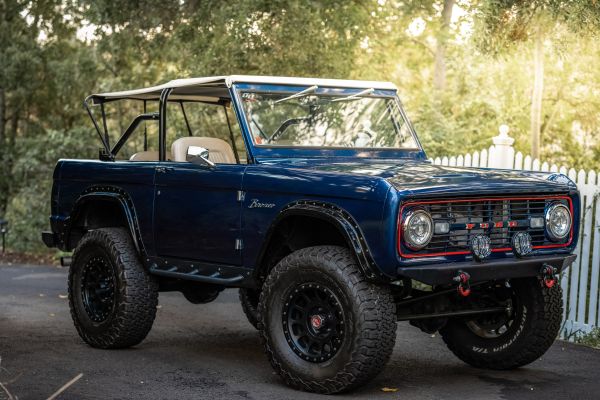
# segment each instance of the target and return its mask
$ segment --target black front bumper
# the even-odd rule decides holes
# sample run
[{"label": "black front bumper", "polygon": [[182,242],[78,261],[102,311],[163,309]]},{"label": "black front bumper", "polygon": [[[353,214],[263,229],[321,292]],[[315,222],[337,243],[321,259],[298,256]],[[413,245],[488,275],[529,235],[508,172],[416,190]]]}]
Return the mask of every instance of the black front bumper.
[{"label": "black front bumper", "polygon": [[453,284],[453,278],[461,271],[466,272],[470,275],[471,282],[498,280],[513,278],[539,276],[543,265],[550,265],[556,268],[559,273],[570,266],[576,258],[576,255],[564,254],[562,255],[541,256],[526,258],[511,258],[495,260],[491,260],[480,262],[476,261],[431,264],[416,266],[400,267],[396,270],[400,277],[406,277],[431,285]]}]

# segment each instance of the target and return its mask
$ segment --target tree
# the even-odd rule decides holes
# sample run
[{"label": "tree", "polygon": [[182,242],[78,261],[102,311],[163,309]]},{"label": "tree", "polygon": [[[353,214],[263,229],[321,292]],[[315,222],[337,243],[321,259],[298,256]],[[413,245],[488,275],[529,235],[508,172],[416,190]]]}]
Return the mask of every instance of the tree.
[{"label": "tree", "polygon": [[[149,86],[175,78],[235,73],[311,76],[358,79],[391,80],[396,86],[429,157],[466,153],[488,147],[500,124],[510,124],[517,150],[528,154],[531,141],[532,103],[541,104],[539,131],[543,141],[539,148],[545,160],[577,168],[600,169],[600,48],[600,41],[581,32],[600,25],[599,5],[592,1],[427,0],[423,1],[364,0],[316,2],[311,0],[242,0],[236,3],[213,0],[103,0],[75,2],[60,0],[0,0],[0,205],[0,216],[10,219],[9,248],[21,251],[40,251],[39,231],[47,228],[53,167],[59,157],[95,158],[99,144],[81,102],[90,93]],[[140,110],[140,105],[115,103],[107,106],[109,132],[114,138]],[[532,102],[534,68],[522,67],[532,65],[535,43],[541,43],[543,68],[536,102]],[[84,40],[77,36],[78,28],[94,32]],[[543,28],[538,42],[533,40],[536,26]],[[474,19],[477,30],[468,29]]]},{"label": "tree", "polygon": [[441,26],[437,38],[437,42],[435,54],[434,83],[434,88],[438,91],[443,91],[446,86],[446,59],[445,61],[447,43],[449,32],[450,22],[452,17],[452,13],[455,2],[454,0],[444,0],[443,3],[441,15]]},{"label": "tree", "polygon": [[485,49],[497,52],[517,42],[526,41],[534,41],[533,64],[534,78],[531,97],[530,137],[532,157],[539,159],[542,127],[542,115],[544,80],[544,40],[550,40],[559,23],[563,23],[573,31],[579,33],[599,32],[600,28],[600,2],[593,0],[570,1],[566,2],[558,0],[481,0],[479,7],[478,17],[482,27],[479,33],[481,43]]}]

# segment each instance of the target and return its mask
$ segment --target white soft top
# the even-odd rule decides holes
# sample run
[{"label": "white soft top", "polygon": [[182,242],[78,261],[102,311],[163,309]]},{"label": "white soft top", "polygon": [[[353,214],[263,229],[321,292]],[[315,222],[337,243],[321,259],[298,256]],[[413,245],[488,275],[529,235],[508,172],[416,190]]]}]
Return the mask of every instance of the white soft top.
[{"label": "white soft top", "polygon": [[168,101],[192,101],[219,102],[219,93],[226,93],[226,89],[235,83],[279,84],[284,85],[312,86],[342,88],[397,90],[396,86],[390,82],[331,79],[303,78],[264,76],[240,75],[232,75],[230,76],[221,76],[179,79],[173,80],[161,85],[146,88],[115,92],[94,94],[88,97],[96,104],[122,99],[143,100],[153,101],[158,100],[163,89],[173,89]]}]

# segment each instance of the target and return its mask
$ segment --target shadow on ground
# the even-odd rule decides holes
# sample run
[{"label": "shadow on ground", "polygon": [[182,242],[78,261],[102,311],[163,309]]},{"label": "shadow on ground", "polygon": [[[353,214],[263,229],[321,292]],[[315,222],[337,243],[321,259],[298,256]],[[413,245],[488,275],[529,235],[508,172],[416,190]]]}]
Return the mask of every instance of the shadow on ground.
[{"label": "shadow on ground", "polygon": [[[68,389],[60,399],[304,399],[322,397],[287,389],[273,372],[264,354],[257,334],[242,314],[235,291],[225,291],[216,302],[206,305],[191,305],[178,293],[161,294],[157,318],[152,332],[142,344],[132,349],[107,351],[90,348],[79,339],[71,322],[66,297],[66,270],[50,267],[32,267],[0,266],[0,380],[19,399],[44,399],[80,372],[84,377]],[[438,336],[427,335],[402,322],[399,326],[395,352],[385,371],[368,385],[342,397],[353,399],[484,399],[561,399],[565,398],[596,399],[599,392],[600,351],[561,342],[557,342],[543,358],[517,371],[484,371],[468,367],[455,358],[446,348]],[[383,387],[395,388],[397,392],[382,392]]]}]

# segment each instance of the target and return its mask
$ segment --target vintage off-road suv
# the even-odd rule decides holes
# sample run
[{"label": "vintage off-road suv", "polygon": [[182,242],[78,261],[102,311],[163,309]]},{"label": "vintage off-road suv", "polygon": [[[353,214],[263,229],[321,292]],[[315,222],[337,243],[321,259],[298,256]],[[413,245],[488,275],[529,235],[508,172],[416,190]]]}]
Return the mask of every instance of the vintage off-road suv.
[{"label": "vintage off-road suv", "polygon": [[[561,174],[433,166],[428,160],[402,107],[393,83],[379,82],[248,76],[226,76],[176,80],[154,88],[90,95],[84,103],[103,145],[98,160],[60,160],[55,168],[51,204],[51,231],[41,235],[46,245],[73,252],[69,276],[69,302],[76,329],[83,340],[97,348],[123,348],[141,343],[152,327],[160,291],[179,291],[192,303],[210,303],[225,288],[238,288],[243,309],[251,323],[257,328],[272,366],[289,386],[313,392],[333,393],[361,386],[382,370],[394,348],[397,321],[407,321],[428,333],[439,332],[450,350],[460,359],[478,368],[511,369],[533,362],[547,350],[557,336],[563,311],[558,275],[573,262],[578,230],[579,196],[575,183]],[[141,112],[121,134],[111,136],[118,128],[113,106]]]}]

